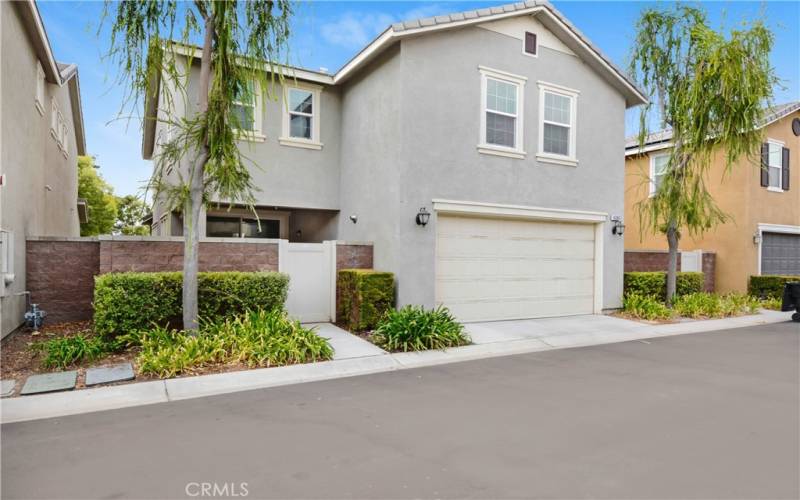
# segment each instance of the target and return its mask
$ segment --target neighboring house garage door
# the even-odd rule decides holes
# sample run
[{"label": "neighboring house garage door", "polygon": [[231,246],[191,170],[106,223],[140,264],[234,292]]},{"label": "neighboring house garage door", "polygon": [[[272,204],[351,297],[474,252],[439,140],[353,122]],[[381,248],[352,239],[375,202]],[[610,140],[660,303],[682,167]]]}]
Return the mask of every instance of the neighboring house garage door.
[{"label": "neighboring house garage door", "polygon": [[763,235],[761,253],[761,274],[800,275],[800,235],[795,234],[769,233],[764,232]]},{"label": "neighboring house garage door", "polygon": [[461,321],[476,321],[514,319],[585,314],[594,313],[594,225],[586,224],[448,215],[439,215],[437,223],[437,241],[436,284],[437,302],[446,305]]}]

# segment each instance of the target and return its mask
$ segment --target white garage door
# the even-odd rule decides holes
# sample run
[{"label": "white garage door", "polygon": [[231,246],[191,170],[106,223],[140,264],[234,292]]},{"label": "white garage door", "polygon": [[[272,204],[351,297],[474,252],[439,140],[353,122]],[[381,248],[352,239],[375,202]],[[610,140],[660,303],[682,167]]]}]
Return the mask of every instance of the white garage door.
[{"label": "white garage door", "polygon": [[462,321],[479,321],[589,314],[593,313],[594,299],[594,225],[586,224],[440,215],[437,220],[436,301],[445,305]]}]

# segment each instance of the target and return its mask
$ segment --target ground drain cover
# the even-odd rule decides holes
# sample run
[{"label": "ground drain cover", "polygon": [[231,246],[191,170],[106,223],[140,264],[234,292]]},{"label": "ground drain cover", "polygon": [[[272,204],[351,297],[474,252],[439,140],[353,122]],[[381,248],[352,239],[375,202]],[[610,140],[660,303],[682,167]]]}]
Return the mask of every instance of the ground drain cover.
[{"label": "ground drain cover", "polygon": [[85,385],[88,386],[135,379],[132,364],[130,362],[104,367],[87,369],[86,374]]}]

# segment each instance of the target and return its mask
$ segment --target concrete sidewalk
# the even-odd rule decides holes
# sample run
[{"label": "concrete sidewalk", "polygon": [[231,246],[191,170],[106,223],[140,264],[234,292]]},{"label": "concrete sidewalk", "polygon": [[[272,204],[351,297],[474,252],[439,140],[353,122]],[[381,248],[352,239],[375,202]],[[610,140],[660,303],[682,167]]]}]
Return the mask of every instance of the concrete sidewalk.
[{"label": "concrete sidewalk", "polygon": [[469,324],[466,330],[474,337],[472,345],[440,351],[427,351],[390,354],[347,332],[329,324],[317,324],[320,334],[329,339],[338,352],[333,361],[172,379],[5,399],[0,400],[0,424],[136,406],[250,390],[464,361],[571,347],[579,347],[784,322],[790,320],[791,314],[764,310],[760,314],[725,319],[652,325],[606,316],[590,316]]}]

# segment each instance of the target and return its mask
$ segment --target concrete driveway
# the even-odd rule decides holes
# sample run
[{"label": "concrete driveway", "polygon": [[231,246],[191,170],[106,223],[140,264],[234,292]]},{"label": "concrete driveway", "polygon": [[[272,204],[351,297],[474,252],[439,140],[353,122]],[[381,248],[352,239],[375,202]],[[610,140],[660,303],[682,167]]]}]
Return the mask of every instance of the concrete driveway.
[{"label": "concrete driveway", "polygon": [[528,354],[290,386],[2,426],[2,498],[197,498],[204,482],[241,495],[244,482],[249,498],[584,498],[798,498],[800,494],[800,326],[782,323],[766,326]]}]

